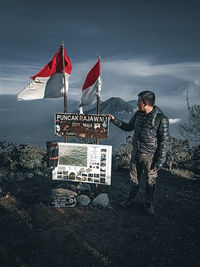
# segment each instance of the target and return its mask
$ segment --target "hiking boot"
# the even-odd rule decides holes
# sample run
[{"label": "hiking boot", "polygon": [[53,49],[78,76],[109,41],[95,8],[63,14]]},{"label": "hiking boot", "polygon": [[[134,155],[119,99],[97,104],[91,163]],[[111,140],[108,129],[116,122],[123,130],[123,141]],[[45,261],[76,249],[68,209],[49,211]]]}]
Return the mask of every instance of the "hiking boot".
[{"label": "hiking boot", "polygon": [[155,213],[154,209],[153,202],[148,201],[148,202],[145,203],[145,210],[146,214],[150,215],[154,215]]},{"label": "hiking boot", "polygon": [[134,202],[132,198],[129,198],[125,200],[121,202],[120,202],[119,206],[120,204],[120,207],[125,208],[127,208],[133,205]]}]

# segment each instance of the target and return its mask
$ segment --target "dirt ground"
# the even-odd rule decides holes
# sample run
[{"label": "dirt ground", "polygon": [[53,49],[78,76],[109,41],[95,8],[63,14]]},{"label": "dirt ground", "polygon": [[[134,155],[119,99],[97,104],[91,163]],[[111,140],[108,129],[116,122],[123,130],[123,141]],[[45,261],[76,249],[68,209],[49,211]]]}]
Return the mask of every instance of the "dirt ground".
[{"label": "dirt ground", "polygon": [[[200,249],[200,179],[191,179],[187,177],[175,175],[164,170],[160,170],[156,193],[156,213],[153,217],[145,214],[143,209],[144,197],[144,190],[142,189],[137,197],[135,206],[125,209],[119,208],[119,203],[123,198],[128,186],[128,175],[127,170],[112,170],[112,186],[100,186],[97,193],[104,192],[108,193],[110,200],[110,207],[105,209],[96,208],[91,205],[84,207],[78,205],[73,208],[50,208],[48,204],[51,191],[60,182],[53,182],[50,177],[36,177],[14,182],[1,182],[0,187],[0,266],[42,267],[79,266],[147,266],[157,267],[168,266],[188,266],[192,267],[200,266],[199,255]],[[91,187],[94,192],[95,187]]]}]

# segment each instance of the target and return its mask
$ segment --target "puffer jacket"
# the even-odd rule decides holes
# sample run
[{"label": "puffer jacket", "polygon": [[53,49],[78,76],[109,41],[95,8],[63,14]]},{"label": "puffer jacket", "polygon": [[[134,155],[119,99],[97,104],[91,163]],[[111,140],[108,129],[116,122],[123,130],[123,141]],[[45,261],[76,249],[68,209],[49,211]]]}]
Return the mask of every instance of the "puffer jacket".
[{"label": "puffer jacket", "polygon": [[136,111],[129,123],[125,123],[120,120],[115,118],[112,122],[121,129],[126,131],[130,131],[134,130],[133,143],[133,152],[138,153],[145,154],[154,153],[154,163],[160,168],[162,166],[166,159],[167,146],[169,135],[169,123],[168,119],[158,107],[154,105],[154,109],[150,113],[146,114],[140,110]]}]

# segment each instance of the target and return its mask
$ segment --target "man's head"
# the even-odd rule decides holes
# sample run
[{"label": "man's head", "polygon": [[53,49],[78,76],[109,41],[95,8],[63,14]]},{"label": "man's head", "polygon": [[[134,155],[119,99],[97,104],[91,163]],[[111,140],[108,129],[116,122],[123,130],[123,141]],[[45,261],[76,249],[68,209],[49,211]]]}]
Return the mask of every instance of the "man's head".
[{"label": "man's head", "polygon": [[153,92],[149,91],[143,91],[138,94],[138,105],[139,109],[145,112],[146,113],[147,113],[152,110],[155,102],[155,94]]}]

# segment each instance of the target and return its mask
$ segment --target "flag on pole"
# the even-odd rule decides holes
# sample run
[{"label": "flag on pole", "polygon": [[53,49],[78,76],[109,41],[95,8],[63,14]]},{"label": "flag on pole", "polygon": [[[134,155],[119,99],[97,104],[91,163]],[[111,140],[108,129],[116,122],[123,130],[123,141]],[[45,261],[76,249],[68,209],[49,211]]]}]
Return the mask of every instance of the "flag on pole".
[{"label": "flag on pole", "polygon": [[101,60],[99,56],[98,62],[95,65],[90,71],[87,76],[82,89],[82,95],[80,103],[80,111],[82,114],[82,106],[85,106],[93,104],[96,102],[97,96],[98,95],[100,94],[101,86],[100,72],[101,70]]},{"label": "flag on pole", "polygon": [[[54,55],[53,59],[39,72],[35,75],[30,78],[34,80],[28,84],[18,95],[18,100],[27,100],[47,98],[54,98],[63,96],[64,90],[63,64],[62,48],[60,48],[58,52]],[[70,59],[68,55],[67,54],[66,50],[64,47],[65,67],[66,90],[67,92],[68,88],[68,79],[70,74],[72,70],[72,64]]]}]

